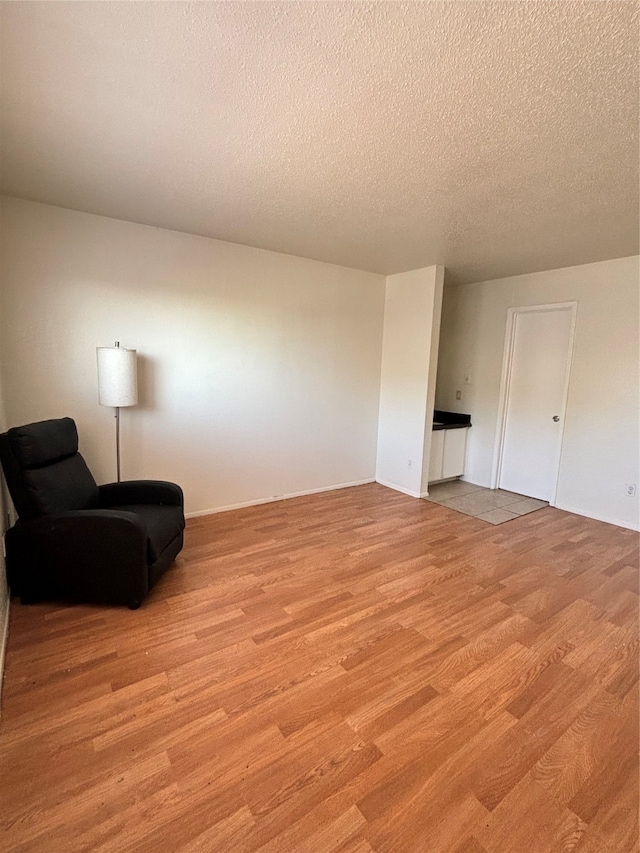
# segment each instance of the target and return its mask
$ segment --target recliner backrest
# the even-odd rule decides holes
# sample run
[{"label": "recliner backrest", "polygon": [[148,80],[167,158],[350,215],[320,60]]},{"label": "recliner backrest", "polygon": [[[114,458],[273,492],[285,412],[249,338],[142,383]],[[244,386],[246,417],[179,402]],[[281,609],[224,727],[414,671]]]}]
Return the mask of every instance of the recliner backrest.
[{"label": "recliner backrest", "polygon": [[97,485],[78,449],[78,436],[75,423],[70,417],[44,421],[13,428],[0,436],[0,458],[11,496],[19,516],[23,520],[51,514],[97,507],[99,502]]}]

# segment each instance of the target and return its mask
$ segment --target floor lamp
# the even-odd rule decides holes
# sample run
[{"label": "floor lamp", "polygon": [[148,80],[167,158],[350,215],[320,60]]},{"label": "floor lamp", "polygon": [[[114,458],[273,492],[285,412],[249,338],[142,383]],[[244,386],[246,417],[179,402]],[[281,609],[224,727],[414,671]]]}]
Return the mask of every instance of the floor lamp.
[{"label": "floor lamp", "polygon": [[116,434],[116,456],[117,482],[121,482],[120,451],[120,408],[136,405],[138,401],[137,386],[136,350],[123,348],[116,340],[114,347],[97,347],[99,401],[100,405],[107,406],[115,408]]}]

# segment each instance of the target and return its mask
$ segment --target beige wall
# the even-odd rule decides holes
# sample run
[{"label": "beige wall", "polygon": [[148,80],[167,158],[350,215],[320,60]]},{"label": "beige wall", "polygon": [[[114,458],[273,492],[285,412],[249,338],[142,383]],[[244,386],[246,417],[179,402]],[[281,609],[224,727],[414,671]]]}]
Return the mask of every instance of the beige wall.
[{"label": "beige wall", "polygon": [[[578,301],[577,323],[556,502],[557,507],[628,527],[638,527],[638,498],[626,497],[626,483],[639,484],[639,429],[638,354],[639,270],[637,257],[627,258],[445,289],[436,395],[436,408],[471,413],[473,426],[469,433],[466,479],[487,486],[491,483],[507,311],[511,307],[571,301]],[[455,401],[455,389],[462,390],[462,401]],[[464,384],[465,375],[470,376],[471,384]]]},{"label": "beige wall", "polygon": [[[95,347],[119,341],[140,351],[140,406],[123,412],[123,476],[173,479],[185,486],[188,512],[200,512],[372,479],[377,479],[416,495],[423,491],[422,469],[428,460],[427,432],[438,314],[438,267],[389,277],[386,283],[385,365],[381,375],[385,279],[375,275],[285,255],[11,199],[4,199],[0,353],[7,425],[70,414],[78,421],[83,450],[100,483],[114,478],[113,412],[97,405]],[[625,496],[625,484],[638,482],[638,258],[631,258],[445,289],[436,406],[471,413],[467,477],[474,482],[490,485],[507,308],[516,306],[575,300],[580,304],[557,499],[559,507],[628,526],[638,524],[638,501]],[[456,387],[463,391],[463,400],[455,401]]]},{"label": "beige wall", "polygon": [[444,269],[438,265],[387,277],[385,302],[376,477],[378,482],[417,497],[426,494],[437,355]]},{"label": "beige wall", "polygon": [[123,478],[149,477],[174,480],[185,488],[187,512],[205,511],[374,478],[385,279],[376,275],[286,255],[7,198],[1,207],[3,228],[1,357],[8,425],[67,415],[77,419],[82,449],[99,483],[115,479],[113,413],[97,403],[95,346],[110,346],[116,340],[139,351],[140,406],[122,411]]}]

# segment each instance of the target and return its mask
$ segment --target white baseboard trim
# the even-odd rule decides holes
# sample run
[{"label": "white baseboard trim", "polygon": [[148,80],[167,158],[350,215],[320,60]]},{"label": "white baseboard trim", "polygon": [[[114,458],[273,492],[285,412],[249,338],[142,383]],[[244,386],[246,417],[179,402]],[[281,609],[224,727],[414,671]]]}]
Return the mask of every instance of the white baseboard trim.
[{"label": "white baseboard trim", "polygon": [[[186,513],[185,518],[195,518],[284,500],[372,483],[376,482],[383,486],[402,493],[414,498],[423,498],[428,497],[428,493],[417,493],[395,484],[377,479],[371,478],[362,480],[333,485],[255,500],[229,505]],[[589,513],[583,510],[564,505],[554,504],[555,508],[575,514],[636,531],[640,529],[640,524]],[[479,483],[465,477],[460,477],[463,481],[486,488],[491,488],[484,483]],[[3,660],[4,646],[0,646],[0,673]],[[8,624],[8,607],[7,605],[6,623],[4,627],[5,641]],[[0,614],[0,630],[2,630],[2,614]]]},{"label": "white baseboard trim", "polygon": [[407,495],[416,498],[420,498],[424,496],[419,493],[409,490],[396,484],[395,484],[377,479],[374,481],[386,487],[400,492]]},{"label": "white baseboard trim", "polygon": [[572,507],[558,503],[550,505],[554,508],[584,517],[632,530],[636,531],[640,531],[640,524],[631,522],[625,520],[617,519],[596,514]]},{"label": "white baseboard trim", "polygon": [[371,483],[376,482],[373,478],[317,488],[255,500],[214,508],[185,513],[185,518],[191,518],[202,517],[223,512],[285,500],[330,491],[348,488]]}]

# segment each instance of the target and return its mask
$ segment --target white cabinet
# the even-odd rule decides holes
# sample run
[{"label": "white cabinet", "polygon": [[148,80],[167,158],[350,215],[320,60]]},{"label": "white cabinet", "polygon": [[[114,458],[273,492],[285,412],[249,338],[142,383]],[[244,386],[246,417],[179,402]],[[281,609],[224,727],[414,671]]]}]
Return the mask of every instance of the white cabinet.
[{"label": "white cabinet", "polygon": [[445,433],[442,469],[441,479],[447,479],[464,475],[467,434],[468,430],[464,428],[462,429],[441,430]]},{"label": "white cabinet", "polygon": [[459,477],[464,474],[466,447],[468,428],[434,430],[432,434],[431,450],[428,481],[433,482]]}]

